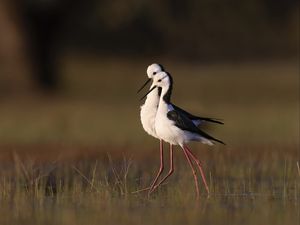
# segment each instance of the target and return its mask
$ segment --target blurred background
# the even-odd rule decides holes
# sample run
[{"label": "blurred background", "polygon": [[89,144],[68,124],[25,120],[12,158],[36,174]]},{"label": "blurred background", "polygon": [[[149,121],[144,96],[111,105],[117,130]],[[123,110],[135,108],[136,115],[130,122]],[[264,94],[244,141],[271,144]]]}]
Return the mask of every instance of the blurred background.
[{"label": "blurred background", "polygon": [[299,0],[249,0],[235,1],[229,0],[219,1],[205,0],[199,1],[189,0],[185,1],[113,0],[90,0],[86,1],[72,0],[0,0],[0,160],[11,158],[11,151],[42,158],[73,157],[96,154],[109,151],[150,154],[151,150],[156,151],[157,141],[147,135],[142,129],[139,118],[140,96],[135,93],[145,79],[147,66],[155,62],[160,63],[173,75],[175,83],[173,102],[196,114],[224,119],[225,126],[211,128],[206,131],[227,142],[229,148],[241,146],[283,146],[294,154],[299,144]]}]

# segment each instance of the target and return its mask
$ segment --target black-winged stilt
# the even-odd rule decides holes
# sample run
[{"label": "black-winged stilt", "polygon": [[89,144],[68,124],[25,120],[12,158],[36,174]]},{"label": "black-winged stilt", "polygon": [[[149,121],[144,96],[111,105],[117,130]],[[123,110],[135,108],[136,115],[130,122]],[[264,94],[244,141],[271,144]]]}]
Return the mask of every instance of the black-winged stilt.
[{"label": "black-winged stilt", "polygon": [[[143,97],[147,96],[145,103],[142,106],[140,115],[142,124],[145,131],[150,135],[156,138],[160,139],[160,168],[155,178],[150,187],[142,190],[149,190],[149,194],[152,192],[174,172],[173,164],[173,146],[174,145],[170,144],[170,169],[167,175],[157,184],[156,184],[159,177],[163,171],[164,167],[163,158],[163,144],[162,139],[157,136],[155,129],[155,119],[158,107],[161,91],[161,87],[154,88],[154,85],[151,85],[150,91]],[[175,105],[169,102],[176,111],[190,119],[196,126],[200,125],[203,121],[206,122],[211,122],[220,124],[224,124],[222,122],[215,119],[204,117],[195,116],[189,113]],[[139,92],[160,72],[165,71],[162,65],[155,63],[147,67],[147,73],[148,79],[142,87],[137,91]]]},{"label": "black-winged stilt", "polygon": [[[155,134],[159,139],[169,143],[170,145],[170,172],[155,186],[164,166],[163,163],[163,152],[161,148],[161,164],[160,169],[150,189],[149,194],[170,176],[174,172],[173,163],[173,145],[179,145],[182,149],[193,173],[196,189],[197,197],[199,197],[198,179],[192,163],[192,159],[196,163],[207,191],[209,194],[209,189],[200,162],[186,145],[188,143],[192,141],[198,141],[209,145],[213,145],[213,142],[218,142],[224,144],[223,142],[215,138],[200,130],[195,122],[192,118],[189,118],[188,114],[183,110],[171,103],[171,97],[173,86],[173,79],[169,73],[163,71],[156,74],[153,78],[153,83],[150,90],[146,94],[144,97],[149,95],[155,90],[160,89],[160,97],[155,119],[154,128]],[[221,122],[210,119],[213,122],[221,123]]]}]

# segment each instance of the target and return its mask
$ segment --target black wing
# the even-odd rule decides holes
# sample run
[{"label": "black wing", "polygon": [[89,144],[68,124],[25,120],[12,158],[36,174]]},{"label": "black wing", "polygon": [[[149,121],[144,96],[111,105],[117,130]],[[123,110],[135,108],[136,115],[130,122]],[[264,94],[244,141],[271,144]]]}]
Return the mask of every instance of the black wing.
[{"label": "black wing", "polygon": [[178,112],[181,114],[183,114],[187,116],[190,120],[201,120],[214,123],[221,124],[223,125],[224,123],[221,121],[217,119],[204,117],[201,117],[193,115],[177,106],[173,104],[172,103],[173,108]]},{"label": "black wing", "polygon": [[181,114],[181,113],[175,110],[171,110],[173,111],[169,111],[167,114],[168,119],[174,121],[175,125],[176,126],[181,129],[184,130],[189,131],[193,133],[196,133],[207,139],[215,141],[220,143],[225,144],[225,143],[215,138],[200,130],[185,114]]}]

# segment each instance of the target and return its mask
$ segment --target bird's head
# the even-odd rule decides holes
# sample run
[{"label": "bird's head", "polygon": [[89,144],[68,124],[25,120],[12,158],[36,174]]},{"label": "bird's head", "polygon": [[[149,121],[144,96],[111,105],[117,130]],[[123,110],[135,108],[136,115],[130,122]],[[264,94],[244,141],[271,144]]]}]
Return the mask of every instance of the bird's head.
[{"label": "bird's head", "polygon": [[153,79],[156,75],[157,74],[160,72],[164,71],[164,69],[162,65],[155,63],[150,65],[149,65],[147,69],[147,74],[148,78],[147,80],[138,91],[138,93]]},{"label": "bird's head", "polygon": [[164,69],[162,65],[155,63],[150,65],[149,65],[147,69],[147,75],[149,79],[153,79],[156,75],[157,74],[160,72],[164,71]]},{"label": "bird's head", "polygon": [[172,78],[170,74],[167,72],[163,71],[158,73],[157,73],[153,79],[153,82],[151,88],[141,99],[141,100],[143,99],[150,93],[157,88],[163,88],[161,89],[168,88],[171,86],[172,86]]},{"label": "bird's head", "polygon": [[164,88],[168,88],[171,84],[172,83],[172,79],[169,73],[164,71],[160,72],[153,78],[153,86]]}]

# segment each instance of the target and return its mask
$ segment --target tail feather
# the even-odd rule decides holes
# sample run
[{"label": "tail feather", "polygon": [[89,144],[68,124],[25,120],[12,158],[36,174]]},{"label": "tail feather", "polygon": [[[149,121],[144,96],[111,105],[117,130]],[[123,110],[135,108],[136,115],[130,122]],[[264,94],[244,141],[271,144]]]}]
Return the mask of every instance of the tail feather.
[{"label": "tail feather", "polygon": [[209,122],[215,123],[219,124],[224,125],[224,121],[223,123],[220,119],[211,118],[201,117],[197,117],[198,120]]},{"label": "tail feather", "polygon": [[219,140],[220,139],[213,138],[212,140],[224,145],[226,145],[223,141]]},{"label": "tail feather", "polygon": [[216,138],[215,138],[208,134],[198,128],[197,131],[198,135],[199,135],[203,138],[208,139],[206,140],[211,140],[222,144],[225,145],[226,145],[224,142]]}]

